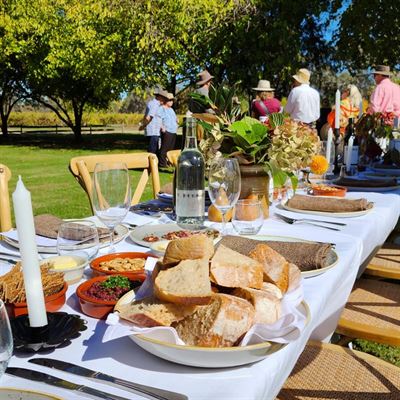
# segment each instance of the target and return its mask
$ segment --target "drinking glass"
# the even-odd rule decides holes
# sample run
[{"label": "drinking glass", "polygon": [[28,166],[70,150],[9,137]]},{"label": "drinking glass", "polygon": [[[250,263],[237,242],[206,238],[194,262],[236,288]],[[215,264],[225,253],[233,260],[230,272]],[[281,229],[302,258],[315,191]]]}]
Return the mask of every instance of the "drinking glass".
[{"label": "drinking glass", "polygon": [[263,225],[264,219],[263,211],[259,200],[246,199],[242,199],[237,201],[233,213],[232,224],[236,232],[242,235],[253,235],[258,233]]},{"label": "drinking glass", "polygon": [[99,248],[99,234],[96,225],[91,221],[76,220],[74,221],[65,222],[59,227],[57,238],[57,251],[59,255],[74,255],[82,257],[88,260],[92,259],[97,255]]},{"label": "drinking glass", "polygon": [[12,355],[13,349],[13,339],[10,325],[5,305],[1,299],[0,302],[0,379],[7,368],[10,359]]},{"label": "drinking glass", "polygon": [[215,207],[222,213],[222,230],[221,234],[225,235],[226,220],[225,216],[228,210],[234,206],[239,198],[241,187],[241,178],[239,164],[236,159],[229,159],[221,158],[213,161],[210,166],[208,178],[208,190],[210,198]]},{"label": "drinking glass", "polygon": [[328,158],[327,149],[327,141],[321,141],[320,155],[323,155],[327,160],[329,164],[329,166],[327,172],[326,172],[323,177],[325,181],[326,180],[333,179],[334,175],[333,172],[335,160],[335,147],[333,141],[331,144],[329,157]]},{"label": "drinking glass", "polygon": [[110,231],[110,244],[109,253],[114,252],[114,234],[115,226],[122,222],[129,210],[131,199],[131,192],[129,172],[125,163],[97,163],[93,175],[93,186],[92,201],[93,209],[97,217],[107,226]]}]

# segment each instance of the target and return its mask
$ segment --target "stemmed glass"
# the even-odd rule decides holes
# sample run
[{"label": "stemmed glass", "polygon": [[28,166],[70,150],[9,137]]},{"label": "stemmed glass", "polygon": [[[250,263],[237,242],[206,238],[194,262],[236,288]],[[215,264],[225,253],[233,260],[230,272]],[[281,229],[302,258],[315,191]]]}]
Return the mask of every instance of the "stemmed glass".
[{"label": "stemmed glass", "polygon": [[13,339],[10,325],[5,305],[1,299],[0,302],[0,378],[4,373],[7,368],[10,357],[11,358],[13,350]]},{"label": "stemmed glass", "polygon": [[109,253],[114,252],[114,232],[116,225],[122,222],[129,210],[131,199],[131,190],[129,172],[125,163],[98,163],[95,167],[93,177],[93,186],[92,201],[93,209],[96,215],[110,230],[110,244]]},{"label": "stemmed glass", "polygon": [[236,203],[239,197],[241,188],[241,178],[239,164],[236,159],[230,159],[220,158],[213,161],[210,166],[208,177],[208,189],[210,198],[213,204],[222,214],[222,230],[221,234],[225,235],[226,220],[225,216],[228,210],[232,208]]}]

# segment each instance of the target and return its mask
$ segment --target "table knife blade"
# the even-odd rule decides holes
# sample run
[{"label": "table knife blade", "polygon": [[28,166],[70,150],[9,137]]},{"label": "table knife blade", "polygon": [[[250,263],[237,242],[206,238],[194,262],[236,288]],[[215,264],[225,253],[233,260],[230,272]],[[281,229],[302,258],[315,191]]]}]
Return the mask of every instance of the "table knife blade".
[{"label": "table knife blade", "polygon": [[64,361],[47,358],[39,358],[30,359],[29,362],[39,365],[55,369],[96,380],[103,382],[118,388],[128,390],[145,396],[151,399],[164,400],[188,400],[187,396],[182,394],[131,382],[103,373],[96,371]]},{"label": "table knife blade", "polygon": [[92,398],[97,399],[99,398],[107,400],[130,400],[127,398],[115,395],[95,389],[87,386],[76,384],[72,382],[41,372],[23,368],[9,367],[6,369],[6,373],[25,379],[30,380],[36,381],[44,383],[61,388],[65,389],[79,392],[88,395]]}]

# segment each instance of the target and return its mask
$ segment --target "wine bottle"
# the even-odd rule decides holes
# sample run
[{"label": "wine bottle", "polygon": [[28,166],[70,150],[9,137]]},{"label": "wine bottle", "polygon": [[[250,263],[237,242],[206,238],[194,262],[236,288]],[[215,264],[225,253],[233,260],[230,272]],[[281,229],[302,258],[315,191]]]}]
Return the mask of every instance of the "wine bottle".
[{"label": "wine bottle", "polygon": [[346,131],[344,139],[345,149],[345,153],[350,150],[351,154],[349,156],[345,156],[345,160],[349,157],[350,157],[350,162],[349,164],[354,166],[358,164],[358,137],[357,139],[353,118],[349,118],[349,122]]},{"label": "wine bottle", "polygon": [[205,196],[204,183],[205,165],[203,156],[197,147],[196,130],[196,121],[191,115],[187,115],[186,120],[186,131],[185,146],[178,159],[178,163],[176,171],[175,211],[177,224],[184,229],[200,229],[203,225],[205,217]]}]

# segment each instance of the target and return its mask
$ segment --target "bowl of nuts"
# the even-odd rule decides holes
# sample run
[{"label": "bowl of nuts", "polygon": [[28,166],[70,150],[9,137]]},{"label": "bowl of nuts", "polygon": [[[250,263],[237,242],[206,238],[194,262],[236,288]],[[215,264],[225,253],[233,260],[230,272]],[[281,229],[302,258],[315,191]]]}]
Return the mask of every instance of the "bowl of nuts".
[{"label": "bowl of nuts", "polygon": [[113,253],[101,256],[91,261],[90,266],[94,276],[109,275],[120,275],[125,276],[131,279],[135,279],[138,276],[142,276],[144,272],[144,268],[147,258],[153,255],[149,253],[135,252],[120,252],[118,253]]},{"label": "bowl of nuts", "polygon": [[341,197],[345,197],[347,190],[347,188],[341,186],[333,185],[321,184],[311,185],[311,194],[312,194],[316,196],[326,196]]}]

